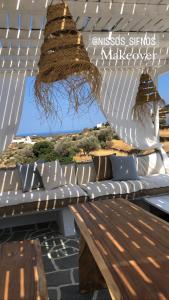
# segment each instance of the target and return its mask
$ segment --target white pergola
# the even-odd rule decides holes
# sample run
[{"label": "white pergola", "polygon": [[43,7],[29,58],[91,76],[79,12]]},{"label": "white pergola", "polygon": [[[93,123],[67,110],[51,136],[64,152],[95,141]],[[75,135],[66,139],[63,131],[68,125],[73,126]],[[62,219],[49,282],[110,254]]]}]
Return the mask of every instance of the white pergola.
[{"label": "white pergola", "polygon": [[[97,65],[102,73],[106,70],[113,72],[121,70],[123,72],[130,70],[148,67],[152,67],[155,75],[169,71],[169,0],[109,0],[91,1],[80,0],[76,1],[65,1],[68,5],[74,19],[76,21],[77,29],[83,33],[84,41],[90,57],[93,62]],[[52,0],[0,0],[0,100],[0,104],[3,109],[1,109],[0,118],[1,127],[0,128],[0,149],[3,150],[9,142],[15,133],[22,107],[22,101],[23,93],[20,92],[24,89],[24,78],[35,75],[38,69],[37,64],[39,58],[41,45],[43,41],[43,31],[46,20],[46,9]],[[119,36],[129,38],[130,36],[135,37],[144,37],[146,34],[152,37],[155,37],[157,42],[154,46],[141,45],[129,46],[111,46],[112,51],[120,50],[126,53],[136,52],[145,54],[147,51],[152,54],[156,54],[155,59],[146,61],[140,59],[132,59],[128,60],[118,59],[110,59],[109,55],[103,55],[103,46],[91,45],[92,36],[101,38],[111,36],[112,33],[114,37]],[[14,113],[8,107],[14,107],[15,98],[19,97],[17,116],[12,117]],[[1,119],[14,120],[7,123]],[[53,4],[60,2],[54,0]],[[104,47],[105,52],[109,47]],[[20,84],[22,80],[22,88]],[[2,100],[5,99],[3,105]]]},{"label": "white pergola", "polygon": [[[65,1],[69,6],[69,8],[77,25],[77,29],[83,32],[84,40],[91,58],[100,68],[104,67],[125,66],[125,62],[106,59],[101,57],[101,47],[88,46],[89,36],[94,35],[105,36],[109,32],[122,36],[130,34],[138,36],[144,36],[145,32],[155,34],[159,42],[153,49],[149,46],[149,51],[156,51],[157,55],[154,62],[149,62],[146,64],[156,66],[160,68],[159,72],[163,72],[168,71],[169,59],[169,0],[128,0],[124,1],[120,0],[82,1]],[[45,23],[46,8],[51,2],[51,0],[0,0],[0,72],[15,70],[15,71],[22,70],[29,72],[29,74],[34,74],[37,70],[37,64],[39,57],[40,49],[43,39],[43,31]],[[130,64],[126,62],[127,67],[135,63],[130,60]],[[141,47],[140,51],[145,51],[144,47]],[[128,47],[127,51],[133,50]],[[59,2],[54,0],[53,3]]]}]

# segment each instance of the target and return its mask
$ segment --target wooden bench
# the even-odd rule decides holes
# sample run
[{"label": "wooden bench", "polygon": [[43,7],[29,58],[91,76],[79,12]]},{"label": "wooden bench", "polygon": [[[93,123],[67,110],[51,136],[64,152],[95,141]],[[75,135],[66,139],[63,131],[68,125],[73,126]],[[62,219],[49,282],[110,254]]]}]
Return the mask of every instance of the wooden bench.
[{"label": "wooden bench", "polygon": [[74,215],[81,232],[80,254],[79,261],[80,292],[87,292],[107,286],[112,299],[135,299],[140,300],[154,299],[165,300],[169,299],[169,224],[126,200],[122,199],[99,201],[70,207]]},{"label": "wooden bench", "polygon": [[40,244],[38,240],[26,240],[24,241],[7,243],[3,245],[0,245],[0,300],[20,300],[18,299],[27,300],[48,300],[46,281],[42,260]]}]

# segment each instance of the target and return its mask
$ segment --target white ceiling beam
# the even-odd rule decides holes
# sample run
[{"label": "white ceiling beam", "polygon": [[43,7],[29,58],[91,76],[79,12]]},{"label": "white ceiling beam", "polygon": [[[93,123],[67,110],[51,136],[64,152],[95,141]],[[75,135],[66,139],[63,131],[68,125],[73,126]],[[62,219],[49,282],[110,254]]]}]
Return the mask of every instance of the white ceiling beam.
[{"label": "white ceiling beam", "polygon": [[[134,2],[130,1],[129,3],[125,2],[122,11],[122,4],[121,0],[118,2],[111,2],[110,6],[110,1],[104,2],[97,2],[91,1],[87,2],[83,1],[66,1],[70,9],[73,16],[82,15],[82,14],[91,16],[102,15],[108,14],[110,16],[119,14],[122,15],[130,15],[130,16],[134,15],[153,16],[157,15],[169,16],[169,10],[166,8],[169,3],[163,4],[156,4],[150,3],[146,5],[142,3],[135,4]],[[36,0],[32,3],[26,0],[27,1],[27,5],[20,6],[18,10],[16,10],[16,6],[12,4],[15,2],[10,0],[10,6],[8,1],[5,0],[3,8],[0,3],[0,14],[6,14],[10,13],[16,16],[21,14],[24,15],[29,15],[46,16],[46,9],[43,4],[43,0]],[[4,5],[7,1],[9,5]],[[23,0],[21,2],[22,5]]]},{"label": "white ceiling beam", "polygon": [[[17,38],[18,34],[18,30],[16,29],[9,29],[8,34],[7,40],[11,40],[13,39],[20,40],[24,40],[24,39],[29,41],[30,40],[37,40],[39,36],[39,29],[37,30],[33,30],[31,31],[24,29],[25,30],[21,29],[20,32],[19,39]],[[0,29],[0,39],[2,40],[6,40],[6,36],[7,30],[5,29]]]}]

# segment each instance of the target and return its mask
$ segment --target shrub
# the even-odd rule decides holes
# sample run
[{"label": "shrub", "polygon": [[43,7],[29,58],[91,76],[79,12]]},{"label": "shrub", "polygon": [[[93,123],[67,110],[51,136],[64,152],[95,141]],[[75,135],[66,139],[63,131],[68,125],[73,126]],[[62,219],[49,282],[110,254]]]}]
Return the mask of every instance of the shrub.
[{"label": "shrub", "polygon": [[[27,147],[24,149],[19,149],[19,151],[17,151],[12,155],[14,156],[12,156],[15,163],[22,163],[22,164],[26,163],[30,163],[36,161],[36,157],[34,155],[32,148]],[[10,157],[7,158],[10,159]]]},{"label": "shrub", "polygon": [[99,144],[98,138],[94,136],[89,136],[91,137],[86,137],[81,139],[79,142],[78,146],[82,149],[85,155],[87,154],[88,155],[91,151],[96,150],[98,149],[100,145]]},{"label": "shrub", "polygon": [[60,162],[65,163],[73,162],[73,156],[65,156],[67,157],[61,156],[57,156],[57,158]]},{"label": "shrub", "polygon": [[100,145],[102,149],[106,149],[107,147],[107,146],[106,142],[102,141],[101,140]]},{"label": "shrub", "polygon": [[25,148],[25,144],[21,142],[21,143],[18,144],[18,149],[24,149]]},{"label": "shrub", "polygon": [[73,142],[69,139],[65,139],[64,141],[60,142],[59,142],[55,145],[55,149],[57,157],[58,157],[59,161],[64,162],[69,162],[73,161],[73,158],[75,154],[79,152],[79,148],[78,148],[76,143]]},{"label": "shrub", "polygon": [[83,137],[79,135],[74,136],[72,137],[72,141],[78,141]]},{"label": "shrub", "polygon": [[119,136],[116,134],[114,134],[114,139],[116,140],[120,140]]},{"label": "shrub", "polygon": [[39,158],[47,162],[49,161],[53,161],[58,159],[58,157],[55,151],[53,150],[48,153],[45,153],[40,155]]},{"label": "shrub", "polygon": [[78,150],[80,149],[78,149],[76,144],[70,141],[62,141],[64,142],[60,142],[56,144],[55,149],[56,152],[58,156],[62,156],[64,157],[69,156],[73,156],[80,151]]},{"label": "shrub", "polygon": [[54,146],[52,142],[46,141],[42,141],[44,142],[39,142],[35,144],[34,144],[33,148],[33,152],[36,157],[36,158],[41,159],[47,161],[52,161],[57,159],[57,155],[54,149]]},{"label": "shrub", "polygon": [[43,142],[38,142],[34,144],[33,148],[33,152],[36,157],[41,158],[41,157],[50,153],[54,151],[54,147],[53,143],[52,143],[48,141],[41,141]]},{"label": "shrub", "polygon": [[98,133],[97,135],[98,139],[100,142],[104,142],[106,143],[108,141],[112,140],[114,135],[114,134],[111,128],[104,128],[106,129],[101,129]]},{"label": "shrub", "polygon": [[79,148],[77,144],[78,143],[75,143],[71,145],[70,149],[70,153],[74,154],[73,155],[73,156],[77,154],[78,152],[79,154]]}]

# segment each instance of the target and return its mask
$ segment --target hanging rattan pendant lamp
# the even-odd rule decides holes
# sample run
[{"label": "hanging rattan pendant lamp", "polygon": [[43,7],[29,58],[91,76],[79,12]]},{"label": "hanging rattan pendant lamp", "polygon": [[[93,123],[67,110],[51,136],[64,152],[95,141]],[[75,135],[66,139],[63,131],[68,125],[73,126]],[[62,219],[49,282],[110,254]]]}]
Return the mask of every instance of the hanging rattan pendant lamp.
[{"label": "hanging rattan pendant lamp", "polygon": [[143,119],[144,115],[148,113],[149,115],[150,111],[150,107],[152,103],[158,103],[161,105],[163,105],[165,103],[163,99],[160,96],[153,81],[151,77],[148,73],[143,73],[140,78],[140,82],[136,99],[135,105],[133,109],[134,110],[134,114],[137,119]]},{"label": "hanging rattan pendant lamp", "polygon": [[[57,81],[58,86],[65,90],[70,104],[71,104],[76,111],[81,104],[90,104],[95,97],[99,97],[101,82],[101,76],[96,66],[91,63],[87,52],[85,48],[81,34],[77,31],[75,23],[71,15],[67,4],[61,3],[62,4],[50,5],[47,10],[47,20],[44,32],[44,41],[41,48],[41,53],[39,63],[38,62],[39,71],[36,77],[35,84],[35,92],[37,103],[44,111],[48,115],[57,109],[57,105],[61,100],[57,92],[54,94],[54,88]],[[85,87],[87,82],[89,84],[88,88]]]}]

